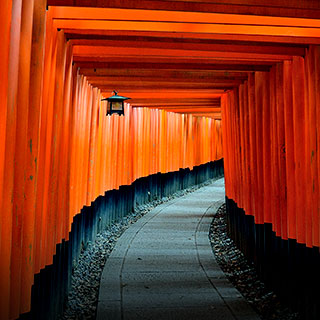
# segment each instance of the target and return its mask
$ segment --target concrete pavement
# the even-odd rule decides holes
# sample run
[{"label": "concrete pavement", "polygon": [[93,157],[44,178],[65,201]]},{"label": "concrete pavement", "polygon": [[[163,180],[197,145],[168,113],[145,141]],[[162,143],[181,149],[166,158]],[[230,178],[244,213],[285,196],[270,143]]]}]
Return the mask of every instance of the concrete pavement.
[{"label": "concrete pavement", "polygon": [[208,237],[209,227],[215,212],[224,201],[224,182],[222,178],[212,184],[201,188],[194,192],[160,205],[147,214],[123,233],[107,261],[101,279],[97,319],[126,320],[142,320],[146,319],[155,320],[203,319],[230,320],[236,319],[243,320],[255,320],[260,319],[245,301],[242,296],[228,281],[215,260]]}]

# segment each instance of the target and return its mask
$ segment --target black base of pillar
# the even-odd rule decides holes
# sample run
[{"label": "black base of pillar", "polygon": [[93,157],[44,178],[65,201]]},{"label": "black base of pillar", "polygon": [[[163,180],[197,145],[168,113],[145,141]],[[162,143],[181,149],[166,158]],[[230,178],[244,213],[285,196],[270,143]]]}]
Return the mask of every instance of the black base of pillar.
[{"label": "black base of pillar", "polygon": [[180,169],[179,171],[163,174],[159,173],[138,179],[128,186],[122,186],[117,190],[107,191],[104,196],[100,196],[94,201],[90,207],[84,206],[80,213],[74,217],[71,230],[68,241],[64,241],[56,246],[56,253],[53,259],[53,264],[42,269],[39,274],[35,275],[32,290],[31,312],[21,315],[19,319],[36,319],[52,320],[56,319],[63,311],[70,285],[72,270],[73,266],[77,263],[81,250],[87,246],[89,241],[94,241],[97,234],[115,222],[120,220],[132,212],[137,206],[171,195],[176,192],[201,183],[209,179],[217,178],[223,176],[223,159],[205,164],[189,169]]},{"label": "black base of pillar", "polygon": [[255,224],[252,216],[246,215],[243,209],[239,208],[233,200],[226,197],[228,232],[229,236],[234,240],[237,246],[245,255],[249,260],[254,262],[260,277],[270,289],[276,292],[279,297],[290,305],[293,310],[298,311],[303,319],[312,320],[320,319],[320,252],[318,247],[310,248],[298,243],[294,239],[284,240],[276,236],[272,229],[271,224]]}]

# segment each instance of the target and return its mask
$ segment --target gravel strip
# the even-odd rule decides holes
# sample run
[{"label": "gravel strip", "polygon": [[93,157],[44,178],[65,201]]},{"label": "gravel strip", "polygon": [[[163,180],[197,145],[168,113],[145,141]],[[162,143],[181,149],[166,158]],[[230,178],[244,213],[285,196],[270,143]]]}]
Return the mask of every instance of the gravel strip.
[{"label": "gravel strip", "polygon": [[232,239],[229,238],[227,234],[226,213],[226,206],[224,203],[218,210],[212,221],[209,236],[213,251],[217,261],[229,280],[241,293],[256,312],[260,315],[261,319],[268,320],[274,319],[281,320],[299,320],[300,318],[298,314],[293,312],[280,301],[276,294],[265,287],[264,283],[260,281],[254,267],[253,263],[248,262],[242,252],[237,248]]},{"label": "gravel strip", "polygon": [[85,250],[82,251],[77,265],[74,269],[71,281],[71,286],[64,312],[59,318],[59,320],[74,319],[86,319],[94,320],[96,317],[100,281],[102,273],[106,260],[112,251],[118,239],[127,228],[141,217],[157,206],[172,199],[183,196],[198,189],[203,186],[211,184],[215,180],[208,180],[206,182],[175,193],[171,196],[162,198],[161,200],[156,200],[147,204],[137,207],[134,212],[129,215],[119,222],[115,223],[106,230],[98,234],[95,241],[89,243]]}]

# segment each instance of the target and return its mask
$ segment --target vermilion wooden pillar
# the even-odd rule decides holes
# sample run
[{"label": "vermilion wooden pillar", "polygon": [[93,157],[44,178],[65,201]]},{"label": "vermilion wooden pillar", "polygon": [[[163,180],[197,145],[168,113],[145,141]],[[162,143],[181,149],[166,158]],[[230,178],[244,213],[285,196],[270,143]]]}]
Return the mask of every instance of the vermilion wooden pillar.
[{"label": "vermilion wooden pillar", "polygon": [[[280,206],[280,194],[279,189],[280,189],[278,152],[279,154],[278,141],[277,111],[276,78],[276,74],[277,70],[274,66],[270,71],[270,129],[270,184],[270,220],[273,224],[273,229],[277,229],[279,226],[276,222],[276,218],[275,218],[278,213]],[[268,172],[265,169],[265,175],[267,181],[268,179],[266,173]]]},{"label": "vermilion wooden pillar", "polygon": [[295,195],[296,191],[295,180],[294,152],[294,132],[293,125],[292,84],[292,61],[284,61],[283,77],[284,101],[284,111],[285,135],[286,169],[286,175],[287,197],[287,206],[288,228],[288,237],[294,239],[296,238],[296,218]]},{"label": "vermilion wooden pillar", "polygon": [[[313,151],[314,160],[312,163],[312,168],[311,173],[312,175],[313,195],[312,199],[316,200],[312,202],[313,204],[313,223],[314,237],[313,237],[315,245],[320,246],[320,224],[319,220],[320,214],[320,174],[319,176],[320,168],[320,157],[319,152],[320,134],[320,130],[317,129],[316,134],[312,128],[311,135],[313,134],[313,139],[311,143],[311,156]],[[315,125],[316,128],[320,128],[320,94],[319,90],[320,86],[320,78],[319,74],[320,68],[320,50],[319,46],[315,47],[311,47],[312,51],[314,50],[314,55],[311,55],[310,59],[314,59],[314,74],[311,73],[314,83],[315,88],[314,92],[315,96],[315,100],[314,104],[315,110],[311,109],[312,111],[310,115],[312,119],[311,125]],[[314,141],[318,141],[315,147]],[[314,121],[313,115],[315,115],[315,119]]]},{"label": "vermilion wooden pillar", "polygon": [[293,119],[294,141],[294,152],[295,174],[295,188],[296,193],[295,197],[296,221],[296,225],[297,231],[296,238],[299,243],[304,243],[310,245],[310,243],[306,238],[306,230],[312,226],[305,223],[309,220],[305,218],[309,215],[310,209],[304,203],[308,203],[306,191],[307,182],[306,177],[306,151],[308,143],[306,137],[305,94],[304,71],[304,59],[299,57],[294,57],[292,64],[293,109]]},{"label": "vermilion wooden pillar", "polygon": [[[1,55],[0,64],[0,83],[1,83],[0,90],[0,157],[0,202],[1,204],[3,193],[4,184],[5,185],[3,177],[4,177],[6,138],[7,110],[8,96],[8,73],[10,42],[11,15],[12,9],[12,2],[9,0],[0,2],[0,21],[2,21],[2,44],[0,48],[0,57]],[[1,235],[2,233],[2,227],[5,222],[5,218],[0,216],[0,248],[2,247],[1,243],[3,240]],[[0,310],[6,310],[5,306],[0,302]],[[0,281],[0,290],[4,288],[2,286],[2,281]]]},{"label": "vermilion wooden pillar", "polygon": [[255,75],[255,102],[254,111],[256,118],[255,127],[256,125],[256,150],[257,154],[256,158],[257,164],[257,173],[256,177],[257,181],[257,192],[255,222],[259,224],[263,223],[264,219],[264,192],[263,188],[264,184],[263,167],[265,161],[263,157],[263,105],[264,73],[258,71]]},{"label": "vermilion wooden pillar", "polygon": [[252,192],[250,197],[251,203],[252,212],[248,214],[253,214],[256,212],[258,205],[257,201],[258,197],[257,192],[258,191],[257,184],[258,182],[256,177],[257,175],[257,153],[256,132],[255,109],[255,81],[254,74],[250,73],[248,76],[248,102],[249,124],[249,132],[250,154],[250,169],[251,167],[250,173],[252,184]]},{"label": "vermilion wooden pillar", "polygon": [[11,274],[11,289],[10,293],[11,305],[11,317],[16,317],[21,313],[25,312],[29,309],[30,305],[27,301],[31,294],[29,289],[32,283],[33,264],[31,262],[33,259],[33,239],[34,235],[33,230],[34,219],[32,219],[32,213],[27,214],[25,210],[25,197],[27,192],[25,181],[34,177],[26,176],[27,158],[27,151],[28,143],[27,139],[28,127],[29,103],[30,73],[32,38],[32,33],[34,1],[22,1],[21,24],[20,46],[19,57],[19,70],[18,79],[16,131],[14,169],[13,222],[20,226],[13,228],[12,241]]},{"label": "vermilion wooden pillar", "polygon": [[35,1],[34,4],[31,59],[30,72],[29,95],[28,131],[27,141],[29,141],[29,147],[26,152],[30,152],[27,163],[27,178],[26,195],[26,211],[30,213],[31,221],[35,219],[34,230],[29,223],[30,233],[34,235],[34,239],[27,240],[26,243],[33,241],[34,269],[35,274],[39,272],[40,243],[41,229],[41,214],[39,217],[35,209],[37,205],[37,196],[39,191],[37,187],[38,182],[40,143],[40,125],[41,115],[44,111],[42,109],[42,102],[43,84],[42,80],[44,68],[45,33],[45,27],[46,21],[45,17],[46,1]]},{"label": "vermilion wooden pillar", "polygon": [[[10,312],[10,299],[11,273],[10,269],[12,256],[12,242],[13,226],[12,215],[13,205],[12,201],[14,189],[14,164],[15,154],[16,128],[17,106],[18,75],[19,71],[19,54],[21,22],[22,1],[17,1],[12,4],[12,12],[10,9],[10,4],[7,3],[7,10],[6,14],[10,16],[8,24],[10,20],[15,22],[10,25],[10,39],[6,38],[10,41],[8,65],[8,77],[7,81],[8,85],[7,100],[7,106],[5,106],[6,121],[5,122],[6,129],[5,136],[5,147],[3,169],[3,180],[1,184],[5,183],[5,188],[2,188],[1,211],[1,244],[0,251],[3,258],[0,266],[1,270],[0,281],[0,290],[3,297],[0,301],[1,307],[0,311],[3,318],[9,318]],[[17,262],[15,268],[20,271]],[[19,283],[20,279],[19,275],[16,275],[19,277],[16,283]],[[19,224],[16,228],[21,227],[21,220]],[[17,297],[20,298],[20,289]],[[14,257],[13,259],[20,259],[20,257]]]},{"label": "vermilion wooden pillar", "polygon": [[262,105],[262,136],[263,142],[262,146],[263,168],[263,174],[262,172],[263,180],[263,223],[271,223],[271,201],[270,201],[272,197],[271,192],[271,181],[270,177],[271,171],[271,133],[271,127],[272,125],[271,120],[270,101],[272,93],[270,91],[270,72],[263,74],[263,82]]},{"label": "vermilion wooden pillar", "polygon": [[243,107],[244,119],[244,149],[246,161],[245,167],[246,169],[246,181],[247,195],[246,193],[247,208],[246,212],[251,216],[253,212],[252,203],[253,190],[252,186],[253,182],[252,175],[252,169],[253,167],[251,161],[251,156],[250,130],[250,119],[249,102],[249,98],[248,81],[244,81],[244,91],[243,95],[244,103]]}]

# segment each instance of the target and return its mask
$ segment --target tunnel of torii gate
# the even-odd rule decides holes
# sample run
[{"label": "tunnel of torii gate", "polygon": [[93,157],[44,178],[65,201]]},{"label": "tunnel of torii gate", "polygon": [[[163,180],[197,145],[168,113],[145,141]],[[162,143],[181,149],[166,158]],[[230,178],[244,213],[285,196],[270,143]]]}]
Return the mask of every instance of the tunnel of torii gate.
[{"label": "tunnel of torii gate", "polygon": [[[58,315],[69,288],[72,263],[77,260],[83,242],[92,240],[103,227],[132,209],[135,204],[147,202],[151,196],[162,196],[220,174],[224,168],[229,233],[246,255],[255,262],[261,277],[303,314],[305,319],[319,319],[320,285],[319,239],[320,101],[320,2],[316,0],[183,0],[179,1],[135,0],[0,0],[1,37],[0,79],[0,319],[38,316],[42,319],[53,319]],[[132,98],[125,105],[125,116],[106,116],[107,102],[101,100],[110,96],[113,90],[119,91],[119,95]]]}]

